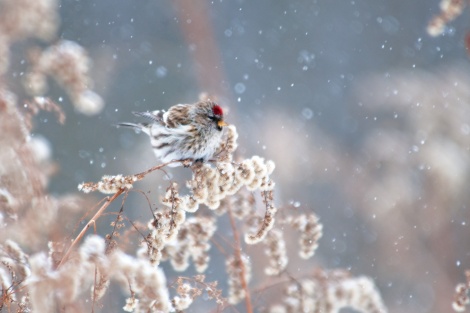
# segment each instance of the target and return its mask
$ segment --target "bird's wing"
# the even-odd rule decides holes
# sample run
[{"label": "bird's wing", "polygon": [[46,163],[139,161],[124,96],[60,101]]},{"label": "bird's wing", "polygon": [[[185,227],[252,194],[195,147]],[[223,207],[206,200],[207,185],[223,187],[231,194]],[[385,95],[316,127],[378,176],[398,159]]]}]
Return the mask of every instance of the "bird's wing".
[{"label": "bird's wing", "polygon": [[181,125],[187,125],[191,123],[191,121],[189,117],[189,108],[190,104],[177,104],[179,105],[172,106],[168,111],[163,114],[163,122],[167,128],[175,128]]}]

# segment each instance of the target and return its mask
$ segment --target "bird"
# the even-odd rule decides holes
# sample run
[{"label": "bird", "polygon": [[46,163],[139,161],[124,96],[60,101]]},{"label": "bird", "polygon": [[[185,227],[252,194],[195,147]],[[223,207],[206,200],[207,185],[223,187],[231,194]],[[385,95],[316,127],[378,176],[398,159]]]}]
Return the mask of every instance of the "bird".
[{"label": "bird", "polygon": [[[130,127],[146,134],[150,137],[150,142],[153,150],[157,158],[163,163],[167,163],[173,161],[181,161],[190,159],[194,162],[206,162],[213,157],[220,145],[223,137],[223,128],[229,125],[224,121],[224,116],[222,107],[209,99],[190,104],[178,104],[171,107],[167,111],[163,110],[159,110],[143,112],[131,112],[136,116],[145,118],[150,121],[146,123],[120,123],[116,126]],[[168,165],[172,167],[181,165],[181,162],[173,162]]]}]

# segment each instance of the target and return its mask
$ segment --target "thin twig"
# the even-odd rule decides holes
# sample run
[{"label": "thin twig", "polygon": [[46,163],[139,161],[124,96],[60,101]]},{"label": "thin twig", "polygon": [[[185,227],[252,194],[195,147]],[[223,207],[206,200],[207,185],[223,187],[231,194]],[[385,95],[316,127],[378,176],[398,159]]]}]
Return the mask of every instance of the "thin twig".
[{"label": "thin twig", "polygon": [[[104,202],[105,202],[107,198],[104,198],[99,201],[92,207],[86,211],[86,213],[82,215],[82,216],[75,224],[72,231],[72,234],[76,232],[80,225],[86,218],[90,213],[95,211],[96,208]],[[71,236],[72,235],[68,236],[67,240],[72,240]]]},{"label": "thin twig", "polygon": [[216,239],[213,237],[211,237],[210,241],[214,244],[221,254],[226,258],[228,257],[228,254],[220,243],[218,243]]},{"label": "thin twig", "polygon": [[[148,174],[154,171],[159,170],[168,165],[174,163],[179,162],[183,164],[186,162],[189,162],[193,160],[191,159],[186,159],[184,160],[173,160],[169,162],[158,165],[151,168],[145,171],[134,175],[135,176],[137,177],[137,180],[141,180],[143,178]],[[168,176],[166,172],[164,170],[164,173]]]},{"label": "thin twig", "polygon": [[[57,266],[57,269],[66,261],[72,250],[75,245],[79,242],[86,232],[91,226],[92,224],[94,225],[96,221],[102,214],[107,207],[118,197],[128,189],[121,189],[115,193],[111,198],[108,197],[105,202],[96,213],[85,226],[76,238],[75,238]],[[172,161],[155,166],[143,172],[134,175],[139,180],[143,179],[146,175],[154,171],[159,170],[164,167],[172,163],[179,162],[188,162],[188,160],[172,160]]]},{"label": "thin twig", "polygon": [[97,276],[98,272],[97,267],[95,264],[94,277],[93,295],[92,298],[92,309],[91,313],[94,313],[94,309],[96,301],[96,294]]},{"label": "thin twig", "polygon": [[149,198],[146,194],[146,193],[140,190],[133,190],[140,193],[146,198],[150,212],[152,215],[155,221],[156,217],[154,211],[153,212],[151,202]]},{"label": "thin twig", "polygon": [[72,250],[75,245],[79,242],[86,232],[96,221],[110,204],[124,192],[125,192],[125,189],[120,189],[119,191],[115,193],[112,197],[108,198],[106,201],[96,213],[85,226],[76,238],[75,238],[57,266],[57,269],[66,261]]}]

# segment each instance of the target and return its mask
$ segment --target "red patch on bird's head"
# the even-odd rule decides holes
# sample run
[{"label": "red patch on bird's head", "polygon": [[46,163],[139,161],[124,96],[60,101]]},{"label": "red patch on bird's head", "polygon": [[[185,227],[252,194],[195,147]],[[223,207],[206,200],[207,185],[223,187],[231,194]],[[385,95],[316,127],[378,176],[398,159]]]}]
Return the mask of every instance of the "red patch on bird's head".
[{"label": "red patch on bird's head", "polygon": [[212,109],[213,114],[217,116],[221,116],[223,115],[223,111],[221,107],[218,105],[214,105]]}]

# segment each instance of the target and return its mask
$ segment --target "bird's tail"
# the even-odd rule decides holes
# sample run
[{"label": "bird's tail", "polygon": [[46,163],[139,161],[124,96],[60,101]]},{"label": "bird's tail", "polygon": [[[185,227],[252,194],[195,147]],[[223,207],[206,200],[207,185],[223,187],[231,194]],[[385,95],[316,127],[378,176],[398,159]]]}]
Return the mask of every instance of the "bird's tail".
[{"label": "bird's tail", "polygon": [[139,124],[123,122],[123,123],[114,124],[114,126],[119,127],[128,127],[133,128],[140,129],[144,126],[140,124]]},{"label": "bird's tail", "polygon": [[140,124],[124,122],[122,123],[114,124],[114,126],[119,127],[126,127],[134,129],[137,132],[141,132],[148,133],[149,125],[148,123],[138,123]]}]

